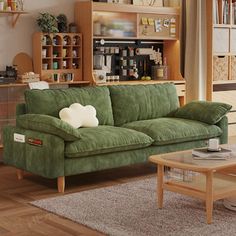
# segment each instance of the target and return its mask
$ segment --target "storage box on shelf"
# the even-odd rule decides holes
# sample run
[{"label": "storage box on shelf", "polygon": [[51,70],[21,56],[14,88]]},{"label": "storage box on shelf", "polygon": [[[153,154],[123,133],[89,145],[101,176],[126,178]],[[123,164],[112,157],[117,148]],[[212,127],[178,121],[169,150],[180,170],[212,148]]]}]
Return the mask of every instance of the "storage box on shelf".
[{"label": "storage box on shelf", "polygon": [[83,80],[82,75],[82,35],[78,33],[61,33],[51,34],[36,32],[33,37],[33,49],[34,69],[36,73],[40,74],[41,80],[45,80],[51,82],[74,82]]},{"label": "storage box on shelf", "polygon": [[229,78],[229,68],[228,70],[229,64],[229,57],[227,56],[214,56],[213,59],[213,80],[216,81],[227,81]]},{"label": "storage box on shelf", "polygon": [[232,55],[234,56],[231,56],[231,79],[236,81],[236,55]]},{"label": "storage box on shelf", "polygon": [[[159,48],[163,58],[165,58],[170,69],[168,76],[168,80],[174,81],[183,79],[180,74],[179,67],[179,43],[178,39],[179,33],[179,8],[165,7],[138,6],[123,4],[117,4],[86,1],[80,1],[75,4],[75,18],[80,30],[83,35],[83,72],[84,76],[94,83],[98,83],[101,78],[104,83],[103,73],[99,74],[97,67],[99,67],[101,72],[103,69],[103,61],[111,61],[111,67],[106,71],[108,76],[112,78],[113,81],[117,81],[117,78],[124,81],[136,80],[140,81],[141,78],[147,76],[147,72],[151,72],[151,65],[150,60],[146,59],[151,55],[136,55],[136,49],[143,48],[150,48],[153,46],[156,52]],[[98,79],[94,81],[94,72],[98,74]],[[130,48],[135,49],[134,54],[130,55]],[[128,53],[123,55],[123,50]],[[146,84],[151,81],[145,81]],[[135,76],[133,75],[139,70]]]}]

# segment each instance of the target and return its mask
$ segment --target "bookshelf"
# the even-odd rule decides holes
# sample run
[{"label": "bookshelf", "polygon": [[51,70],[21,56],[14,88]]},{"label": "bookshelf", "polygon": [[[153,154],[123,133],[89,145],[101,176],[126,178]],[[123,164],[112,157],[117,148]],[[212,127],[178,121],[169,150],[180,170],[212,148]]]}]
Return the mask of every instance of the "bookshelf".
[{"label": "bookshelf", "polygon": [[222,83],[226,83],[231,80],[236,80],[236,73],[234,72],[236,65],[236,13],[236,0],[212,0],[212,26],[210,26],[212,30],[212,46],[213,74],[212,78],[213,84],[217,81],[217,85],[221,81]]},{"label": "bookshelf", "polygon": [[207,11],[207,40],[208,44],[207,51],[207,72],[208,76],[207,87],[207,99],[220,102],[225,102],[230,104],[234,107],[228,115],[229,123],[229,135],[236,135],[236,102],[233,98],[236,88],[236,0],[210,0],[206,1]]}]

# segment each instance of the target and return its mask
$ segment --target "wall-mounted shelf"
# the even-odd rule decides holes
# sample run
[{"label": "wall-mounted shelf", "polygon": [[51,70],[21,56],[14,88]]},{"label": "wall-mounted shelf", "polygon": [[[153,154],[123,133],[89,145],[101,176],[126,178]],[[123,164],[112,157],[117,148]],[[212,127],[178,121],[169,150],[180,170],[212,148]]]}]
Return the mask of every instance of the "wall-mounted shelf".
[{"label": "wall-mounted shelf", "polygon": [[15,27],[16,24],[20,16],[20,15],[24,14],[28,14],[28,12],[22,11],[0,11],[0,16],[1,14],[10,15],[11,17],[11,26],[14,27]]}]

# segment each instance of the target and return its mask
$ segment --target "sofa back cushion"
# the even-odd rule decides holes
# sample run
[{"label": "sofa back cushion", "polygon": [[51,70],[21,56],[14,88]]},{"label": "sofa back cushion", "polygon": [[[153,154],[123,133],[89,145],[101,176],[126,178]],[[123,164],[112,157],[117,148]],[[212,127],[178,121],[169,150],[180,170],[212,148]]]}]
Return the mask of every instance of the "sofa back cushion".
[{"label": "sofa back cushion", "polygon": [[164,83],[166,84],[143,85],[119,85],[109,86],[110,93],[112,102],[113,116],[115,125],[119,126],[129,122],[141,120],[145,120],[157,118],[165,116],[174,111],[179,107],[179,102],[176,90],[175,85],[171,83]]},{"label": "sofa back cushion", "polygon": [[56,117],[59,117],[59,111],[65,107],[69,107],[73,103],[79,103],[83,105],[90,105],[94,106],[97,112],[97,116],[100,125],[114,125],[111,103],[109,89],[106,87],[84,87],[82,88],[76,88],[58,89],[36,90],[29,90],[25,91],[25,99],[26,103],[27,113],[36,114],[41,114],[48,115]]}]

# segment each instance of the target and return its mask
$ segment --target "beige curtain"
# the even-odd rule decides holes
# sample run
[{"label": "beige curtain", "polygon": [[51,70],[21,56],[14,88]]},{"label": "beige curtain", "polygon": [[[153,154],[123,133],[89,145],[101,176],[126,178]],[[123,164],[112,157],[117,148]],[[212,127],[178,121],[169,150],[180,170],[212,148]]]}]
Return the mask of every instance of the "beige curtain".
[{"label": "beige curtain", "polygon": [[206,96],[206,92],[207,64],[207,42],[206,19],[206,0],[182,0],[182,15],[181,50],[181,70],[183,75],[186,80],[186,101],[188,102],[192,100],[205,100]]}]

